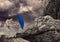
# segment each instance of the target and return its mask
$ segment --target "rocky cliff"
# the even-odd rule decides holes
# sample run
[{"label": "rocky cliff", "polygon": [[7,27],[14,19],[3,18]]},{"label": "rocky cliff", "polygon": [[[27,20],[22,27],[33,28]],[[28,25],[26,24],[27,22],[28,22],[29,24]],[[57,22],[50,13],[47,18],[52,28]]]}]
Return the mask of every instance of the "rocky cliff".
[{"label": "rocky cliff", "polygon": [[[60,17],[59,19],[60,14],[59,16],[60,10],[59,6],[60,8],[59,4],[60,6],[60,1],[58,0],[0,0],[0,42],[60,42],[60,19],[59,21]],[[19,14],[23,16],[25,23],[24,29],[23,30],[21,29],[16,15]]]}]

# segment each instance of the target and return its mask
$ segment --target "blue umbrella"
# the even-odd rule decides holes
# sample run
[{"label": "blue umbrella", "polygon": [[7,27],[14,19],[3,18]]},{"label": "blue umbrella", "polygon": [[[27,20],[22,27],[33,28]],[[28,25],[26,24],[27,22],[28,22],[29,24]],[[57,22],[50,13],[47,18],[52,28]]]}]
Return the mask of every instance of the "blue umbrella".
[{"label": "blue umbrella", "polygon": [[22,16],[21,15],[17,15],[19,23],[21,27],[22,30],[24,27],[24,20]]}]

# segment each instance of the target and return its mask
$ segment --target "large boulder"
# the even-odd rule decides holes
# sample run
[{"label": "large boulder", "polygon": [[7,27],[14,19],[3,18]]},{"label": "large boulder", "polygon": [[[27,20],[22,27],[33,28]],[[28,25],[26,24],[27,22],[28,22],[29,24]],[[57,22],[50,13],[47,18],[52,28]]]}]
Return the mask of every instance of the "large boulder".
[{"label": "large boulder", "polygon": [[35,23],[32,27],[29,27],[26,31],[21,34],[21,37],[28,40],[32,42],[55,42],[56,40],[56,42],[60,41],[60,35],[59,37],[60,33],[60,20],[56,20],[54,19],[50,16],[46,16],[42,17],[36,18]]}]

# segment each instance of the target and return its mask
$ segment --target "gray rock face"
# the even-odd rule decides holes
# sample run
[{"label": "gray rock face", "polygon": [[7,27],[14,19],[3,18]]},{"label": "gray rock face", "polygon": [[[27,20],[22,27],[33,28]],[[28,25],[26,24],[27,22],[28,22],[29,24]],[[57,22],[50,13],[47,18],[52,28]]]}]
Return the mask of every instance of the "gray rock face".
[{"label": "gray rock face", "polygon": [[[59,22],[60,20],[55,20],[55,19],[53,19],[52,17],[49,16],[40,17],[35,19],[35,23],[34,23],[34,26],[31,28],[32,30],[30,31],[30,30],[28,30],[29,31],[29,33],[34,33],[35,31],[34,31],[35,29],[38,29],[37,31],[46,31],[46,30],[52,30],[52,29],[55,29],[58,30],[60,27],[59,27],[60,22]],[[34,30],[33,29],[34,29]],[[33,31],[34,31],[34,32]],[[28,32],[27,32],[28,33]]]},{"label": "gray rock face", "polygon": [[[3,27],[2,27],[3,29],[2,30],[4,30],[6,27],[7,31],[6,32],[8,33],[10,32],[9,29],[12,29],[11,31],[14,33],[14,36],[16,33],[15,31],[16,31],[17,26],[15,27],[15,25],[14,24],[16,24],[17,22],[15,23],[15,21],[17,21],[17,16],[16,16],[18,12],[21,13],[22,16],[22,15],[25,21],[26,24],[26,27],[25,28],[29,25],[32,25],[34,21],[33,20],[34,20],[34,17],[37,15],[37,18],[39,15],[35,14],[35,12],[34,9],[36,8],[37,10],[38,8],[44,7],[42,8],[42,11],[43,11],[44,8],[45,8],[46,5],[44,6],[44,4],[45,2],[47,2],[46,4],[48,3],[48,0],[47,1],[41,1],[41,0],[34,0],[32,2],[30,0],[18,0],[16,1],[16,0],[0,0],[0,26],[2,26],[3,25]],[[11,24],[9,22],[12,22],[10,21],[10,18],[15,19],[15,21]],[[23,4],[26,2],[26,5]],[[34,6],[32,4],[36,4]],[[13,30],[13,28],[15,28],[15,30]],[[8,2],[9,4],[7,4]],[[14,26],[12,26],[13,24]],[[40,4],[40,5],[37,5]],[[18,27],[19,28],[19,26]],[[31,2],[31,3],[30,3]],[[44,3],[43,2],[44,2]],[[38,7],[37,7],[38,6]],[[35,7],[35,8],[34,7]],[[43,13],[43,12],[42,12]],[[18,24],[19,25],[19,24]],[[10,25],[11,25],[11,26]],[[5,31],[4,32],[5,32]],[[9,31],[9,32],[8,31]],[[15,33],[14,32],[15,32]],[[4,33],[3,33],[4,34]],[[9,34],[10,35],[10,34]],[[12,34],[11,35],[12,35]]]},{"label": "gray rock face", "polygon": [[[23,4],[24,5],[25,2],[27,3],[27,5],[25,5],[25,6],[31,6],[33,8],[33,11],[34,9],[36,10],[39,9],[43,11],[46,5],[46,7],[49,1],[48,0],[42,1],[41,0],[34,0],[31,2],[31,0],[18,0],[16,1],[16,0],[0,0],[0,10],[1,12],[8,11],[6,15],[8,15],[8,16],[13,16],[16,15],[16,13],[18,13],[20,7],[20,4]],[[42,14],[43,12],[40,12]],[[25,9],[26,10],[29,8]],[[9,4],[7,4],[8,2]],[[34,4],[34,5],[33,4]],[[24,7],[24,6],[23,7]],[[21,10],[21,9],[20,9]]]},{"label": "gray rock face", "polygon": [[[60,20],[56,20],[49,16],[43,16],[45,17],[40,17],[35,20],[37,22],[35,24],[37,25],[35,25],[31,28],[26,30],[23,34],[23,38],[31,41],[32,42],[58,42],[60,37],[59,34],[60,36],[60,31],[59,33],[60,29]],[[26,34],[26,35],[25,36],[25,34]]]},{"label": "gray rock face", "polygon": [[52,0],[54,1],[50,0],[49,4],[47,6],[45,11],[45,15],[49,15],[56,19],[60,19],[60,0]]},{"label": "gray rock face", "polygon": [[[60,10],[59,6],[60,8],[59,4],[60,5],[59,1],[60,3],[60,1],[54,0],[56,1],[52,0],[54,1],[51,0],[51,2],[50,4],[50,0],[0,0],[0,27],[1,25],[0,30],[0,42],[60,42],[60,20],[53,19],[53,17],[52,19],[53,15],[52,15],[52,17],[47,15],[49,14],[49,15],[54,14],[58,14],[57,13],[59,14],[60,12],[57,11],[60,11],[59,8]],[[26,27],[24,27],[24,30],[21,29],[19,24],[17,20],[17,15],[16,17],[17,14],[18,13],[23,16],[23,19],[24,17]],[[44,15],[44,14],[48,16],[42,16]],[[45,14],[44,11],[44,9],[45,10]],[[55,6],[56,4],[56,8]],[[35,17],[36,17],[37,17],[36,19]],[[34,21],[34,17],[35,19]],[[10,4],[7,4],[8,3]],[[45,9],[46,8],[46,11]],[[55,15],[54,16],[56,17]],[[1,26],[2,25],[4,26]]]},{"label": "gray rock face", "polygon": [[13,39],[8,39],[10,40],[7,39],[3,42],[30,42],[21,38],[15,38]]},{"label": "gray rock face", "polygon": [[[41,0],[33,0],[32,2],[30,0],[17,0],[17,1],[16,0],[2,0],[2,2],[0,1],[0,4],[1,6],[0,7],[1,10],[0,10],[0,19],[2,23],[2,21],[5,22],[7,19],[13,18],[16,21],[17,20],[17,16],[16,16],[18,12],[20,15],[22,15],[26,23],[30,24],[33,23],[34,18],[37,17],[41,15],[42,17],[44,11],[43,10],[44,10],[44,8],[47,6],[48,3],[50,2],[48,0],[41,1]],[[8,5],[7,3],[9,3]],[[25,3],[27,4],[25,5]],[[45,5],[45,3],[47,4]],[[4,4],[6,4],[4,5]],[[33,4],[35,4],[33,5]],[[47,3],[46,2],[47,2]],[[3,4],[3,5],[2,5]],[[45,5],[45,6],[44,5]],[[34,7],[35,7],[35,8]]]},{"label": "gray rock face", "polygon": [[[4,28],[0,29],[1,32],[0,35],[2,36],[2,35],[5,35],[6,38],[8,38],[10,40],[11,39],[11,42],[13,41],[15,42],[14,40],[16,40],[16,42],[18,42],[20,39],[14,39],[19,37],[19,38],[22,38],[28,41],[28,42],[57,42],[60,41],[59,39],[60,37],[59,35],[60,35],[60,20],[56,20],[51,17],[51,16],[44,16],[44,17],[39,17],[35,19],[34,25],[31,26],[30,28],[28,25],[27,29],[24,30],[22,33],[20,28],[19,28],[20,27],[19,24],[16,22],[16,23],[12,21],[12,19],[6,21],[6,23],[5,23]],[[10,42],[7,40],[8,42]],[[18,26],[18,27],[17,26]],[[18,29],[17,29],[18,28]],[[13,38],[13,39],[12,38]],[[24,40],[23,40],[24,41]]]}]

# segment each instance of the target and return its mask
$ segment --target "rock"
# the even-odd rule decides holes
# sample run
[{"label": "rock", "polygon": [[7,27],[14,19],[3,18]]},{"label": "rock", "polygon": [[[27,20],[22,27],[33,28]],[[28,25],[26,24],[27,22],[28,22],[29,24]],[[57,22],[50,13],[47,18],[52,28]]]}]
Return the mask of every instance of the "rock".
[{"label": "rock", "polygon": [[60,18],[60,13],[59,15],[60,11],[60,8],[59,3],[60,5],[60,0],[52,0],[54,1],[51,0],[50,1],[47,6],[45,11],[45,15],[50,15],[51,16],[55,19],[60,19],[59,16]]},{"label": "rock", "polygon": [[[50,0],[26,0],[27,5],[32,7],[32,10],[33,8],[32,14],[34,17],[43,16],[44,14],[45,7],[47,6]],[[32,1],[32,2],[31,3],[31,1]]]},{"label": "rock", "polygon": [[[55,42],[59,41],[60,36],[57,35],[60,35],[60,31],[59,33],[60,29],[59,30],[60,24],[59,26],[60,22],[59,22],[60,20],[57,20],[54,19],[50,16],[43,16],[45,17],[36,18],[38,19],[34,21],[37,23],[34,27],[33,25],[31,29],[28,28],[25,32],[21,33],[24,34],[22,36],[23,38],[28,40],[32,42],[36,42],[34,41],[39,42],[53,42],[57,41]],[[31,40],[32,38],[34,40]],[[29,38],[27,38],[28,36]],[[30,37],[31,39],[29,39]],[[39,20],[40,20],[40,21],[39,22]],[[49,21],[50,21],[50,22],[49,23]]]},{"label": "rock", "polygon": [[8,21],[7,19],[3,27],[0,28],[0,33],[1,31],[0,36],[3,35],[4,35],[9,38],[9,37],[13,37],[17,34],[15,33],[19,33],[20,32],[21,34],[22,28],[21,30],[20,26],[18,22],[14,22],[12,19],[8,19]]},{"label": "rock", "polygon": [[11,42],[30,42],[26,40],[21,38],[14,38],[12,39],[7,39],[3,42],[8,42],[6,41]]},{"label": "rock", "polygon": [[[15,22],[11,19],[7,20],[5,24],[4,23],[4,28],[1,28],[0,31],[1,32],[0,36],[5,35],[7,39],[8,38],[12,38],[10,37],[14,38],[12,37],[17,37],[25,39],[31,42],[36,42],[34,41],[39,42],[52,42],[59,41],[60,35],[59,37],[60,33],[60,20],[53,19],[51,16],[46,16],[42,17],[38,17],[35,21],[33,25],[30,27],[29,25],[25,31],[21,32],[21,29],[19,28],[20,27],[18,22]],[[15,40],[18,42],[20,40],[17,40],[15,38],[11,40],[15,42],[14,40]],[[18,33],[20,33],[18,37],[16,34]],[[36,22],[36,26],[35,24]],[[49,23],[49,21],[50,21],[50,22]],[[17,27],[17,26],[18,26],[18,27]]]},{"label": "rock", "polygon": [[33,11],[31,6],[24,6],[24,4],[20,4],[20,8],[18,12],[19,13],[23,13],[31,11]]},{"label": "rock", "polygon": [[[8,9],[14,6],[14,3],[11,2],[7,0],[0,0],[0,8],[1,10],[0,11],[3,11]],[[8,3],[10,4],[7,4]]]},{"label": "rock", "polygon": [[[55,17],[56,19],[56,15],[53,14],[57,14],[58,12],[58,15],[60,10],[59,9],[59,3],[60,1],[58,0],[59,1],[55,0],[52,1],[52,0],[51,1],[50,3],[50,0],[16,0],[18,1],[14,0],[0,0],[0,6],[1,4],[0,8],[1,10],[0,11],[0,15],[1,19],[0,17],[1,24],[0,25],[4,25],[1,27],[0,28],[0,39],[1,41],[1,37],[3,38],[2,41],[4,38],[4,37],[1,36],[3,35],[7,38],[5,38],[6,39],[8,40],[4,42],[20,42],[21,39],[21,42],[60,42],[60,35],[59,37],[60,33],[60,20],[54,19]],[[18,13],[24,17],[26,28],[25,26],[23,31],[22,29],[21,31],[20,26],[17,20],[17,15],[16,17],[17,14]],[[45,14],[46,16],[42,16]],[[34,22],[34,18],[36,18],[35,20]],[[47,16],[49,15],[50,15],[52,16]],[[4,23],[2,23],[3,20]],[[55,6],[56,4],[56,8]],[[45,13],[44,12],[45,9]],[[10,4],[7,4],[8,3]],[[4,5],[5,4],[7,5]]]}]

